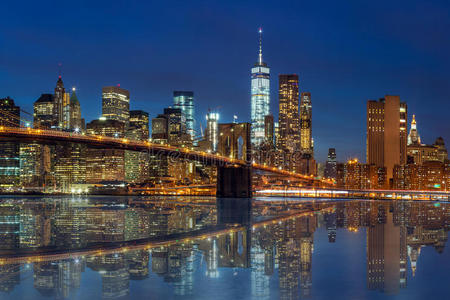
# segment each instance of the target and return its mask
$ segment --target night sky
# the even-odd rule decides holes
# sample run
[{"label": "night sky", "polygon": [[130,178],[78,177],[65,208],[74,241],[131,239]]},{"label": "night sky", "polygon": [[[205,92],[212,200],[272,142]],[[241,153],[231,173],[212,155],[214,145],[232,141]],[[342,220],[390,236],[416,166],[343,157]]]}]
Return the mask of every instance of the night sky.
[{"label": "night sky", "polygon": [[323,162],[329,147],[336,147],[339,161],[356,156],[365,161],[366,101],[390,94],[398,95],[408,103],[409,120],[415,113],[423,143],[432,143],[440,135],[450,146],[450,1],[334,1],[202,1],[102,1],[10,1],[1,5],[2,25],[0,29],[0,97],[10,96],[26,110],[31,112],[33,102],[43,93],[52,93],[58,76],[58,63],[62,63],[62,76],[66,89],[76,85],[83,115],[88,122],[101,114],[101,86],[119,84],[131,93],[131,109],[142,109],[155,116],[172,103],[173,90],[194,90],[197,126],[203,125],[208,107],[221,113],[221,122],[230,122],[235,113],[241,122],[250,120],[250,69],[257,59],[258,26],[263,26],[263,57],[271,69],[271,109],[277,120],[278,108],[278,73],[297,73],[300,77],[300,90],[312,92],[313,114],[313,134],[317,159]]}]

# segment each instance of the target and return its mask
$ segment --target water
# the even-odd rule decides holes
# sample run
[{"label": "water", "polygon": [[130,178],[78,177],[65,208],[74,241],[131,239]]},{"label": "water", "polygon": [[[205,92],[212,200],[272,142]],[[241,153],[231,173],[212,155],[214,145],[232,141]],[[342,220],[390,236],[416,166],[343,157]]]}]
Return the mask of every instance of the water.
[{"label": "water", "polygon": [[46,299],[53,298],[84,299],[138,299],[142,298],[159,299],[378,299],[386,298],[403,299],[446,299],[449,291],[450,256],[447,243],[450,224],[450,203],[391,201],[315,201],[287,202],[282,199],[257,199],[252,202],[241,199],[187,198],[89,197],[0,197],[0,299]]}]

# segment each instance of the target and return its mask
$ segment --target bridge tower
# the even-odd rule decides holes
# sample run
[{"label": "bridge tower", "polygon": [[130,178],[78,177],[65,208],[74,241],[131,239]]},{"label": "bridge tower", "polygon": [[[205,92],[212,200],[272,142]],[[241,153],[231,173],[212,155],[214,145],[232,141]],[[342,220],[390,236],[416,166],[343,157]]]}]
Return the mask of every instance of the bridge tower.
[{"label": "bridge tower", "polygon": [[217,197],[234,198],[251,198],[252,194],[252,180],[251,167],[251,127],[250,123],[228,123],[224,124],[219,124],[219,138],[217,150],[219,154],[235,159],[243,160],[247,162],[247,166],[239,166],[228,164],[222,166],[218,166],[217,175]]}]

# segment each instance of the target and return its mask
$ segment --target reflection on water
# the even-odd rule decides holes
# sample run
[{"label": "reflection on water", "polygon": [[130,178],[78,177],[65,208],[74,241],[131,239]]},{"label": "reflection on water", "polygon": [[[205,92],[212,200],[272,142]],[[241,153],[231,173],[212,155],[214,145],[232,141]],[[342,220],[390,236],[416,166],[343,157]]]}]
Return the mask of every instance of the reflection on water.
[{"label": "reflection on water", "polygon": [[[432,281],[448,278],[448,274],[439,274],[439,270],[449,270],[449,254],[445,246],[450,225],[450,205],[424,202],[354,201],[342,201],[300,202],[296,203],[251,201],[241,199],[206,202],[190,198],[137,200],[133,198],[120,199],[114,198],[57,199],[53,198],[0,198],[0,298],[51,298],[131,298],[151,296],[156,299],[180,296],[209,299],[213,297],[220,299],[285,299],[342,297],[375,298],[389,294],[419,297],[421,292],[426,293]],[[449,292],[447,285],[433,285],[433,294],[442,296]]]}]

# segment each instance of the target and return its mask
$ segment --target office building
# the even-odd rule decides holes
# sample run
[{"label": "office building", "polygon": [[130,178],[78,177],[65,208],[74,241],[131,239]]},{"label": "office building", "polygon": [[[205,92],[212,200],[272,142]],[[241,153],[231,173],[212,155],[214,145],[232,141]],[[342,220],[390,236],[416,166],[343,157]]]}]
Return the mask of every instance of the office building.
[{"label": "office building", "polygon": [[336,180],[338,188],[353,189],[357,190],[370,189],[386,189],[386,169],[383,167],[379,167],[373,164],[372,165],[360,163],[357,159],[353,159],[344,164],[336,164]]},{"label": "office building", "polygon": [[207,123],[206,132],[206,140],[210,142],[211,144],[211,148],[212,152],[216,152],[218,143],[219,135],[218,123],[219,119],[219,114],[214,112],[209,112],[206,116]]},{"label": "office building", "polygon": [[313,156],[313,150],[312,127],[312,113],[311,94],[308,92],[301,92],[300,111],[300,148],[303,154],[308,154]]},{"label": "office building", "polygon": [[337,165],[336,156],[336,152],[335,148],[329,148],[328,153],[328,155],[325,167],[324,173],[324,177],[327,178],[331,178],[336,179]]},{"label": "office building", "polygon": [[53,122],[52,127],[56,129],[62,129],[64,126],[64,109],[66,102],[66,95],[64,85],[61,76],[59,76],[57,82],[54,93],[53,119]]},{"label": "office building", "polygon": [[269,145],[269,146],[273,146],[274,144],[274,134],[275,130],[274,125],[274,119],[273,115],[267,115],[266,114],[264,123],[265,125],[265,143]]},{"label": "office building", "polygon": [[[0,186],[11,186],[18,185],[20,180],[20,160],[19,155],[20,148],[19,143],[11,142],[2,142],[0,145]],[[11,127],[20,127],[20,107],[15,105],[14,100],[8,97],[6,98],[0,99],[0,126]]]},{"label": "office building", "polygon": [[388,180],[392,179],[394,165],[404,165],[406,162],[407,133],[406,129],[407,123],[407,107],[406,103],[400,101],[400,96],[393,96],[387,95],[378,101],[370,100],[367,103],[367,164],[374,164],[379,167],[386,167]]},{"label": "office building", "polygon": [[129,121],[129,113],[130,95],[128,90],[122,89],[119,84],[118,86],[111,86],[102,88],[102,116],[107,120],[114,120],[122,122],[125,124],[125,129],[128,125]]},{"label": "office building", "polygon": [[74,184],[84,184],[86,181],[86,145],[75,143],[68,143],[66,144],[53,146],[54,154],[52,157],[52,161],[56,186],[63,192],[71,192],[71,189]]},{"label": "office building", "polygon": [[299,126],[300,125],[299,118],[299,100],[298,75],[294,74],[284,75],[279,75],[279,138],[277,147],[283,151],[289,151],[290,153],[299,150],[300,133]]},{"label": "office building", "polygon": [[450,189],[449,182],[450,184],[450,163],[447,159],[443,162],[435,160],[437,161],[425,161],[420,164],[415,164],[415,163],[404,165],[397,165],[394,167],[393,178],[393,188],[403,190],[427,190],[431,191],[446,190]]},{"label": "office building", "polygon": [[270,69],[264,61],[263,63],[262,52],[262,29],[259,29],[259,48],[258,61],[251,70],[251,141],[253,145],[258,146],[264,141],[265,134],[264,127],[264,119],[270,112]]},{"label": "office building", "polygon": [[443,162],[448,159],[448,152],[445,146],[445,143],[442,137],[438,137],[435,142],[434,145],[437,149],[438,160]]},{"label": "office building", "polygon": [[173,98],[174,96],[174,108],[180,109],[185,123],[183,129],[186,133],[190,135],[192,139],[195,139],[195,132],[194,127],[195,123],[194,116],[194,93],[191,91],[174,91]]},{"label": "office building", "polygon": [[81,111],[80,104],[77,97],[75,88],[72,88],[72,93],[70,97],[69,110],[69,129],[77,131],[80,131],[84,130],[84,123],[81,117]]},{"label": "office building", "polygon": [[[105,148],[89,148],[86,152],[86,183],[97,183],[103,181],[124,181],[124,150]],[[86,125],[86,130],[87,134],[98,135],[119,138],[123,138],[125,132],[124,123],[117,120],[106,120],[103,119],[99,120],[94,120]]]},{"label": "office building", "polygon": [[421,141],[420,136],[417,130],[417,126],[415,118],[415,116],[414,114],[411,123],[410,131],[408,135],[407,143],[408,147],[410,145],[414,145],[421,144]]},{"label": "office building", "polygon": [[[125,180],[128,182],[138,183],[143,182],[148,178],[149,166],[149,152],[145,151],[133,151],[125,150]],[[149,117],[148,113],[141,110],[132,110],[130,113],[130,123],[125,135],[128,139],[133,140],[147,141],[149,137]]]},{"label": "office building", "polygon": [[54,121],[54,105],[55,107],[54,95],[50,94],[42,94],[34,103],[34,115],[33,127],[40,129],[51,129],[53,125]]},{"label": "office building", "polygon": [[152,142],[162,144],[167,144],[168,140],[168,122],[167,117],[161,114],[161,115],[156,116],[158,117],[152,119]]}]

